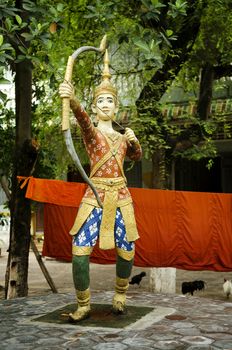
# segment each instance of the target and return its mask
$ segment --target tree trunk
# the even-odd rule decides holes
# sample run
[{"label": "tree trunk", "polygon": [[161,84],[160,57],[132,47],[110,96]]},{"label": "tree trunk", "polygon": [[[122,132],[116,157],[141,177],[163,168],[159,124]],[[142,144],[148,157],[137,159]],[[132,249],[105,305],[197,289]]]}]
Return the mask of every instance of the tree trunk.
[{"label": "tree trunk", "polygon": [[[198,34],[200,26],[200,18],[197,14],[198,9],[192,5],[188,7],[186,18],[192,18],[192,21],[188,22],[183,22],[183,26],[179,29],[178,40],[172,42],[172,54],[167,55],[163,65],[162,69],[156,71],[149,82],[144,86],[136,103],[138,113],[144,113],[144,106],[151,105],[151,114],[157,119],[160,113],[158,108],[156,111],[156,103],[158,103],[163,95],[167,90],[167,88],[173,80],[174,75],[177,75],[181,69],[183,64],[188,58]],[[165,151],[158,150],[152,155],[153,169],[153,188],[162,189],[167,187],[166,180]],[[150,88],[152,83],[155,88]],[[163,27],[166,26],[164,22]]]},{"label": "tree trunk", "polygon": [[30,242],[30,224],[31,218],[30,201],[25,198],[25,188],[20,190],[20,185],[16,176],[30,176],[37,154],[37,150],[31,141],[31,113],[32,85],[32,71],[31,62],[25,61],[16,64],[16,76],[15,80],[16,102],[16,135],[14,169],[12,179],[12,197],[10,203],[11,218],[10,241],[8,264],[6,272],[6,295],[7,299],[18,297],[28,296],[28,262]]},{"label": "tree trunk", "polygon": [[214,67],[208,64],[203,67],[201,72],[200,87],[198,103],[198,114],[201,120],[207,120],[209,116],[210,112],[211,103],[213,90],[214,74]]},{"label": "tree trunk", "polygon": [[153,153],[152,160],[152,188],[157,189],[165,189],[166,187],[166,174],[165,155],[165,150],[159,149],[157,151]]}]

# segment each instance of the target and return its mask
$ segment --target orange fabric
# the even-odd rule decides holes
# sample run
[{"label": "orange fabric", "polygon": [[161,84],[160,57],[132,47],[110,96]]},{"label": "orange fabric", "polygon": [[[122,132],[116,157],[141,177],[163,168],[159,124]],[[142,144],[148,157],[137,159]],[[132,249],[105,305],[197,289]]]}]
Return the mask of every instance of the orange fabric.
[{"label": "orange fabric", "polygon": [[39,202],[48,203],[64,206],[71,206],[78,207],[86,189],[88,185],[81,183],[67,182],[59,180],[40,179],[32,177],[25,178],[20,176],[18,180],[23,181],[20,188],[24,188],[24,183],[28,183],[26,194],[26,198],[29,198]]},{"label": "orange fabric", "polygon": [[[148,267],[173,267],[190,270],[232,271],[232,194],[206,193],[129,188],[134,202],[136,220],[140,237],[136,242],[135,266]],[[55,180],[47,180],[31,178],[28,182],[26,197],[35,200],[47,203],[44,207],[44,226],[45,238],[43,250],[43,255],[71,261],[71,237],[68,233],[74,221],[78,207],[86,185]],[[115,262],[115,250],[105,251],[95,247],[90,260],[95,263],[110,264]]]}]

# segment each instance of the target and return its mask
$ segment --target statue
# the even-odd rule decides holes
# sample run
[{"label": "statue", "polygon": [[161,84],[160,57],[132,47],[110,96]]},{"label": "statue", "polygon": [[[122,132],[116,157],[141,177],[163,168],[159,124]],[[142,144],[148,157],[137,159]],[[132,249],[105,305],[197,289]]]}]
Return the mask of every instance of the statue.
[{"label": "statue", "polygon": [[70,232],[73,236],[72,251],[73,257],[72,262],[73,278],[77,299],[77,310],[69,315],[69,321],[77,322],[88,317],[91,311],[90,300],[89,257],[98,239],[100,249],[116,249],[116,276],[115,293],[113,299],[113,311],[118,314],[123,313],[125,309],[126,299],[126,294],[129,284],[129,279],[133,264],[135,249],[135,240],[139,238],[136,225],[132,200],[130,193],[127,187],[127,181],[123,169],[123,163],[126,156],[135,161],[140,159],[142,154],[141,146],[134,133],[130,128],[126,128],[124,136],[113,129],[112,123],[118,110],[118,100],[117,91],[110,81],[109,61],[107,49],[104,58],[104,67],[102,75],[102,82],[95,88],[92,106],[92,111],[96,114],[97,128],[92,122],[89,116],[75,97],[72,84],[65,81],[58,87],[61,98],[70,98],[70,106],[80,127],[87,153],[89,157],[91,170],[90,178],[96,189],[102,204],[102,208],[94,195],[92,188],[88,186],[82,200],[73,226]]}]

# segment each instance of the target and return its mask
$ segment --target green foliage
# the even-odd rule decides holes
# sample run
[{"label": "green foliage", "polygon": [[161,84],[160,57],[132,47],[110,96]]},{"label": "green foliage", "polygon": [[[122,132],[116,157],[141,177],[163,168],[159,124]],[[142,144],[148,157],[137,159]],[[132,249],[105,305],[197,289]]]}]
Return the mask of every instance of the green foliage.
[{"label": "green foliage", "polygon": [[11,151],[14,149],[15,129],[15,123],[14,114],[13,110],[7,107],[7,105],[8,101],[6,96],[1,96],[3,101],[4,102],[0,102],[0,145],[1,143],[0,152],[0,168],[1,172],[8,176],[12,173],[13,156],[13,152]]},{"label": "green foliage", "polygon": [[[199,70],[206,61],[214,65],[231,63],[232,15],[230,1],[190,1],[176,0],[172,1],[150,0],[141,0],[130,2],[118,0],[108,0],[50,1],[40,0],[36,2],[24,0],[22,11],[16,8],[13,1],[2,0],[0,7],[0,66],[5,67],[27,59],[33,62],[33,132],[41,146],[38,167],[39,176],[62,177],[70,163],[70,158],[66,156],[61,129],[61,102],[57,93],[58,85],[64,78],[68,56],[81,46],[86,45],[98,46],[103,36],[107,33],[111,58],[111,71],[115,82],[120,81],[121,76],[127,77],[129,82],[134,81],[133,88],[130,88],[131,100],[137,99],[142,88],[146,85],[148,93],[140,102],[140,115],[133,111],[132,125],[142,143],[145,157],[150,160],[156,150],[163,150],[171,157],[180,156],[195,159],[215,154],[212,139],[218,127],[217,121],[213,120],[200,123],[197,119],[191,121],[200,131],[203,144],[192,130],[185,130],[162,116],[160,100],[163,94],[174,82],[182,86],[186,92],[194,92],[197,98],[199,79]],[[73,71],[73,80],[78,97],[88,110],[91,102],[91,88],[99,82],[102,60],[100,55],[90,52],[78,58]],[[190,36],[186,46],[181,46],[183,39],[183,31],[198,17],[200,26],[196,42]],[[173,140],[183,139],[187,135],[193,145],[179,154],[175,149]],[[189,55],[176,74],[172,62],[183,55],[186,50],[190,50]],[[79,136],[75,134],[78,151],[81,155],[82,161],[87,162]],[[149,81],[158,71],[164,79],[154,83]],[[230,129],[225,122],[224,128],[229,136]],[[26,21],[23,12],[27,10],[28,18]],[[0,94],[0,98],[4,100],[4,94]],[[0,69],[0,78],[4,71]]]},{"label": "green foliage", "polygon": [[[193,144],[192,147],[188,148],[183,151],[175,151],[175,157],[179,157],[197,161],[203,158],[213,158],[217,156],[217,150],[214,143],[211,138],[205,138],[203,142],[202,140],[199,144]],[[212,165],[212,160],[208,165],[208,166]]]},{"label": "green foliage", "polygon": [[170,2],[169,4],[170,8],[168,12],[169,15],[174,19],[180,15],[180,14],[185,16],[186,14],[186,9],[187,5],[188,5],[186,1],[180,0],[176,0],[174,4]]},{"label": "green foliage", "polygon": [[232,22],[231,3],[228,1],[218,1],[216,4],[215,1],[210,0],[207,5],[203,11],[201,18],[201,28],[192,53],[192,57],[191,64],[198,65],[198,69],[202,65],[202,61],[211,63],[213,65],[224,64],[228,64],[228,62],[231,62],[232,56],[231,50],[232,48],[231,32],[232,30]]},{"label": "green foliage", "polygon": [[[28,0],[22,1],[22,8],[15,8],[15,1],[2,1],[0,5],[0,19],[1,23],[0,32],[0,83],[8,83],[4,77],[4,71],[10,67],[14,73],[15,64],[26,59],[32,62],[37,69],[43,62],[47,60],[49,50],[51,50],[56,33],[50,30],[51,24],[55,24],[58,29],[64,5],[61,3],[41,0],[36,2]],[[15,130],[15,118],[14,111],[7,107],[7,96],[1,92],[0,97],[1,104],[0,109],[1,151],[0,167],[5,174],[10,176],[12,172],[12,157],[14,148]],[[50,150],[48,140],[40,152],[39,158],[41,159],[37,163],[41,178],[44,176],[53,177],[55,171],[51,165],[54,160],[54,156]],[[44,94],[37,94],[37,82],[34,75],[35,80],[34,99],[36,102],[33,107],[35,110],[39,98],[44,98]],[[32,126],[37,139],[41,131],[36,126]],[[40,128],[44,128],[41,123],[34,119],[32,123],[40,124]],[[49,160],[48,165],[45,154]],[[50,73],[45,76],[49,77]]]},{"label": "green foliage", "polygon": [[[199,159],[203,157],[212,157],[216,156],[213,136],[218,127],[218,122],[214,120],[201,122],[196,118],[186,116],[186,125],[182,128],[162,116],[160,100],[164,86],[168,87],[174,80],[183,86],[185,90],[194,92],[197,99],[199,80],[199,71],[204,61],[212,59],[214,52],[218,52],[218,57],[223,57],[228,63],[230,54],[225,49],[226,43],[230,44],[231,32],[229,2],[219,1],[216,6],[214,1],[203,2],[199,1],[194,2],[178,0],[169,2],[154,0],[135,1],[135,3],[121,2],[120,0],[108,1],[99,0],[94,2],[86,0],[74,4],[68,1],[65,8],[63,23],[64,27],[60,32],[57,44],[53,53],[49,55],[50,61],[56,68],[54,73],[56,83],[64,73],[68,55],[74,51],[77,47],[88,44],[98,46],[103,35],[107,33],[110,49],[112,55],[111,68],[115,77],[125,72],[142,72],[142,78],[141,82],[146,84],[150,92],[147,98],[141,101],[140,114],[131,113],[135,116],[131,124],[142,143],[145,158],[150,159],[156,150],[164,150],[171,157],[185,157],[189,159]],[[169,80],[148,85],[147,80],[158,70],[162,72],[165,62],[181,55],[187,48],[181,46],[183,28],[188,27],[189,22],[194,21],[194,16],[199,16],[201,27],[189,60],[184,63],[177,77],[172,71],[172,65],[169,69]],[[99,78],[101,57],[89,53],[77,61],[73,74],[73,80],[77,87],[77,94],[88,108],[91,99],[90,95],[91,87],[97,83]],[[188,137],[192,145],[179,153],[175,150],[174,141]],[[198,133],[188,128],[189,122],[196,126]],[[66,48],[66,58],[64,54],[60,42],[65,42]],[[133,57],[133,61],[128,64],[126,57]],[[191,48],[193,44],[191,37],[187,45]],[[207,45],[209,41],[213,43],[212,50]],[[121,62],[117,66],[114,56]],[[222,8],[228,5],[228,13]],[[125,59],[120,60],[120,51]],[[192,15],[192,17],[186,17],[187,13]]]},{"label": "green foliage", "polygon": [[[9,63],[13,68],[12,62],[16,63],[25,60],[25,59],[30,60],[35,64],[42,62],[47,55],[47,51],[52,48],[51,34],[49,28],[52,22],[58,24],[61,18],[61,14],[64,6],[59,2],[55,7],[51,1],[46,1],[41,0],[36,2],[28,0],[24,0],[22,3],[22,8],[15,7],[14,2],[5,0],[0,6],[1,13],[0,18],[1,23],[0,32],[0,64],[6,67]],[[11,7],[8,6],[10,2]]]}]

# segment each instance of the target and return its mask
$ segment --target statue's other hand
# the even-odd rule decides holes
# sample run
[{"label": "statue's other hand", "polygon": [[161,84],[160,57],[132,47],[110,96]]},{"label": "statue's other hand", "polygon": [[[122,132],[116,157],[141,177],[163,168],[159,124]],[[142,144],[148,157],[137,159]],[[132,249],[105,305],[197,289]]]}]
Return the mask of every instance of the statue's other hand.
[{"label": "statue's other hand", "polygon": [[126,136],[128,140],[131,144],[139,142],[138,141],[138,140],[135,135],[133,130],[129,128],[126,128],[125,131],[125,136]]},{"label": "statue's other hand", "polygon": [[72,84],[68,82],[64,82],[59,85],[59,89],[58,89],[60,97],[63,98],[67,98],[74,99],[74,88]]}]

